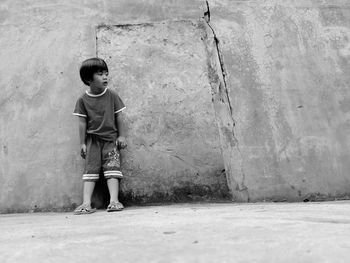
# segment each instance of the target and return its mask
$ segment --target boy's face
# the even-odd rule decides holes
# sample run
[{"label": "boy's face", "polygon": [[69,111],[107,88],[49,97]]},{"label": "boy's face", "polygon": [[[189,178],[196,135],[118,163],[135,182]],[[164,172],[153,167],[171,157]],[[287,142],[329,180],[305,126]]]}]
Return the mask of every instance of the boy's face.
[{"label": "boy's face", "polygon": [[108,71],[99,71],[95,73],[94,72],[93,79],[88,83],[90,84],[90,88],[97,90],[103,91],[107,86],[108,84]]}]

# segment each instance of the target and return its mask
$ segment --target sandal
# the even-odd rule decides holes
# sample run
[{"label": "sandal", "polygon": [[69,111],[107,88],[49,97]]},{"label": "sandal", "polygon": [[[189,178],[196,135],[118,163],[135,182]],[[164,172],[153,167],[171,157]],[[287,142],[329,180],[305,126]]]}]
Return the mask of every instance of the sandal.
[{"label": "sandal", "polygon": [[124,206],[119,202],[113,201],[111,201],[107,208],[107,212],[110,212],[119,211],[123,210]]},{"label": "sandal", "polygon": [[90,214],[95,212],[96,210],[96,208],[91,208],[91,206],[86,204],[83,204],[79,206],[74,210],[74,213],[75,215]]}]

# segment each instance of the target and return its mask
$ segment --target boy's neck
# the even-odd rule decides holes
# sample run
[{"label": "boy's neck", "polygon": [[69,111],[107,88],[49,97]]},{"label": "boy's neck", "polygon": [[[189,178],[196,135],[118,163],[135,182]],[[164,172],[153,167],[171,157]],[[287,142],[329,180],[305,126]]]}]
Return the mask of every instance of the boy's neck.
[{"label": "boy's neck", "polygon": [[95,95],[101,94],[106,88],[102,89],[102,90],[99,88],[91,87],[90,85],[90,88],[89,93]]}]

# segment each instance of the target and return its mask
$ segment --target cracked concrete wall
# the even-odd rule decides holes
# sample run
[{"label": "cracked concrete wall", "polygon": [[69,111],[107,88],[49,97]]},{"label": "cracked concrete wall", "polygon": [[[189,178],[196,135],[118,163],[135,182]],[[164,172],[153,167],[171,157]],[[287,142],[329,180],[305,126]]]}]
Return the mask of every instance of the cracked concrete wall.
[{"label": "cracked concrete wall", "polygon": [[[244,201],[269,200],[279,201],[288,200],[324,200],[338,198],[348,198],[350,186],[349,174],[350,140],[350,107],[350,73],[349,61],[350,51],[350,5],[347,1],[222,1],[209,0],[211,21],[210,22],[219,41],[218,46],[223,61],[225,81],[235,127],[225,127],[235,138],[224,161],[230,172],[228,176],[229,186],[236,200]],[[226,146],[232,142],[233,136],[229,136],[223,140]]]},{"label": "cracked concrete wall", "polygon": [[[157,22],[167,20],[197,19],[203,15],[206,4],[202,1],[187,1],[183,0],[169,1],[123,0],[119,1],[91,0],[49,0],[24,1],[20,0],[3,0],[0,4],[0,53],[3,62],[0,66],[0,85],[2,93],[0,100],[0,147],[0,213],[12,212],[70,210],[81,202],[82,188],[81,174],[84,165],[79,155],[78,136],[76,118],[71,114],[77,97],[85,90],[78,76],[78,71],[81,61],[96,54],[96,27],[101,24],[113,25],[118,24]],[[222,188],[210,188],[215,197],[228,191],[222,171],[223,165],[219,155],[219,149],[217,146],[213,160],[217,160],[212,170],[213,179],[204,176],[203,181],[195,172],[192,181],[188,180],[183,185],[179,183],[175,193],[185,199],[210,198],[208,187],[215,185]],[[152,201],[162,201],[166,194],[174,196],[174,192],[156,191]],[[161,190],[168,187],[166,181],[159,182]],[[133,197],[127,190],[125,198],[130,201]],[[183,162],[174,158],[173,167]],[[145,184],[140,177],[139,189]],[[134,202],[143,202],[146,200],[135,198]],[[150,195],[150,186],[145,192]],[[210,140],[209,146],[215,142]],[[158,164],[162,159],[155,160]]]},{"label": "cracked concrete wall", "polygon": [[[207,61],[196,58],[200,63],[206,63],[208,68],[208,82],[204,89],[213,90],[213,114],[216,113],[217,122],[223,156],[215,170],[225,162],[228,185],[235,200],[295,200],[340,197],[346,196],[350,185],[347,175],[349,168],[349,65],[349,6],[346,0],[242,1],[209,0],[212,31],[205,23],[198,27],[206,45]],[[158,23],[162,21],[188,20],[195,21],[207,11],[205,1],[167,0],[160,1],[132,0],[109,1],[105,0],[35,0],[3,0],[0,4],[0,53],[3,62],[0,66],[0,85],[2,92],[0,100],[0,212],[70,210],[80,202],[82,189],[81,174],[83,163],[79,156],[77,127],[76,120],[71,114],[76,99],[85,88],[78,77],[78,68],[81,61],[96,54],[96,27],[101,24],[110,25],[134,23]],[[209,173],[204,173],[204,177],[197,177],[175,194],[188,195],[199,185],[216,185],[225,188],[223,174],[217,175],[217,181],[210,179]],[[154,192],[153,200],[161,201],[169,192],[166,179],[160,183],[161,194]],[[137,191],[141,203],[152,195],[152,184],[148,183],[144,196],[140,187]],[[135,181],[129,180],[124,187],[134,187]],[[216,145],[211,139],[199,143],[203,144]],[[135,145],[148,145],[137,139]],[[132,193],[128,192],[125,198],[133,199]],[[213,31],[220,42],[215,43]],[[165,163],[175,165],[165,157]],[[179,155],[176,161],[183,164]],[[148,156],[141,154],[145,162]],[[200,186],[198,192],[204,192]]]}]

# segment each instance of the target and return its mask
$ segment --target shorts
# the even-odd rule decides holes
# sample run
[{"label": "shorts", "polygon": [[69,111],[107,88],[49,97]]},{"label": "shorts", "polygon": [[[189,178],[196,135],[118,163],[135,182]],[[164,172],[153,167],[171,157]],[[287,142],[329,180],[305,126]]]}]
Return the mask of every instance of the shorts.
[{"label": "shorts", "polygon": [[95,135],[87,135],[87,149],[85,161],[85,170],[82,179],[85,181],[95,181],[99,180],[99,175],[102,167],[104,178],[108,179],[113,178],[119,179],[124,178],[120,170],[120,153],[114,141],[105,141],[100,139]]}]

